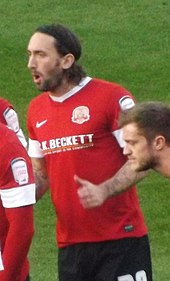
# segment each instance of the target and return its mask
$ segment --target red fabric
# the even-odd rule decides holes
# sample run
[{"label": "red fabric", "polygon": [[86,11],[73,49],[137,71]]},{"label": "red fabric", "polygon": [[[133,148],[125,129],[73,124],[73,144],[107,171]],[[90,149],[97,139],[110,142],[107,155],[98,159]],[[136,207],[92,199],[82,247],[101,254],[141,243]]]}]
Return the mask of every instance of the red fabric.
[{"label": "red fabric", "polygon": [[[9,129],[4,125],[0,123],[0,244],[4,269],[3,271],[0,271],[0,281],[24,281],[29,273],[29,264],[27,258],[28,251],[30,246],[34,231],[33,224],[33,209],[32,205],[28,206],[21,207],[20,204],[22,205],[24,199],[18,200],[18,204],[17,208],[10,208],[10,203],[7,209],[3,205],[3,191],[11,188],[15,188],[19,190],[21,186],[14,177],[12,170],[11,161],[15,159],[22,158],[25,162],[27,166],[28,176],[28,180],[27,184],[23,185],[22,184],[22,188],[27,188],[34,183],[34,179],[32,169],[31,162],[28,156],[27,152],[18,139],[13,131]],[[11,202],[11,198],[7,200],[7,194],[5,200]]]},{"label": "red fabric", "polygon": [[0,204],[0,216],[1,220],[0,226],[0,230],[1,246],[4,269],[3,271],[0,271],[0,281],[24,281],[29,273],[29,265],[26,257],[30,246],[34,231],[33,224],[33,207],[31,206],[22,207],[5,209]]},{"label": "red fabric", "polygon": [[13,106],[8,102],[9,101],[0,97],[0,122],[4,123],[5,125],[6,123],[6,121],[3,115],[4,111],[8,108],[13,108]]},{"label": "red fabric", "polygon": [[[124,238],[127,237],[140,237],[146,234],[147,230],[143,218],[135,188],[133,188],[122,194],[108,200],[100,207],[88,210],[83,209],[77,195],[77,185],[74,180],[75,174],[92,182],[97,184],[109,178],[115,174],[126,161],[126,157],[123,155],[122,150],[112,133],[118,129],[118,119],[121,101],[125,96],[133,99],[130,93],[125,89],[119,85],[96,79],[92,79],[89,83],[80,90],[62,102],[58,102],[51,99],[48,93],[44,93],[38,96],[31,101],[28,111],[28,127],[30,139],[39,141],[46,160],[50,182],[52,200],[57,214],[57,239],[59,248],[73,243],[86,242],[93,242]],[[131,231],[126,231],[129,226],[133,226]],[[43,124],[40,126],[35,124]]]},{"label": "red fabric", "polygon": [[15,159],[16,158],[20,158],[25,159],[26,164],[27,162],[27,166],[29,177],[29,184],[34,183],[34,178],[32,170],[32,166],[30,158],[28,156],[27,152],[23,146],[21,144],[16,135],[12,130],[7,128],[5,125],[0,123],[0,189],[6,189],[19,186],[19,184],[15,181],[12,170],[11,165],[11,161]]}]

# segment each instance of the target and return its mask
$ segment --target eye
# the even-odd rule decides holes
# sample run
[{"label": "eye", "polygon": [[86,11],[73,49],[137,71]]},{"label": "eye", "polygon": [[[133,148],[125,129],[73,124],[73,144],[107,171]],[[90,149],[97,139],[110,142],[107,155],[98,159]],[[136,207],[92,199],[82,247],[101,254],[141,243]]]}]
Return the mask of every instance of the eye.
[{"label": "eye", "polygon": [[45,53],[41,51],[36,54],[40,57],[46,57],[46,53]]},{"label": "eye", "polygon": [[136,141],[128,140],[127,143],[132,146],[135,145]]}]

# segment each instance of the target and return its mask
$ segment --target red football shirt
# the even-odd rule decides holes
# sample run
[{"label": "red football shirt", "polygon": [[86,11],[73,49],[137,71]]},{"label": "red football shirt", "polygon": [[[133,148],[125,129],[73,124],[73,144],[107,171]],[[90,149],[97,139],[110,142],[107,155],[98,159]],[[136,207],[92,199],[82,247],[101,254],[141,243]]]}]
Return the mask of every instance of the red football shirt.
[{"label": "red football shirt", "polygon": [[8,102],[9,101],[1,97],[0,98],[0,122],[6,124],[7,124],[5,117],[5,110],[12,108],[13,109],[12,105]]},{"label": "red football shirt", "polygon": [[20,127],[19,123],[18,116],[13,107],[9,102],[9,101],[1,97],[0,98],[0,122],[4,124],[9,126],[16,134],[18,138],[24,147],[27,148],[27,142],[21,128]]},{"label": "red football shirt", "polygon": [[11,280],[24,281],[29,273],[29,265],[27,260],[27,256],[34,229],[33,227],[32,206],[35,202],[35,187],[32,169],[31,162],[25,149],[21,144],[13,131],[0,123],[0,280]]},{"label": "red football shirt", "polygon": [[97,79],[90,79],[87,77],[81,83],[69,92],[60,98],[50,97],[48,93],[43,93],[32,100],[28,110],[28,118],[27,122],[30,140],[29,153],[31,157],[45,157],[49,176],[52,200],[57,214],[57,239],[59,248],[73,243],[101,241],[124,238],[122,237],[139,237],[144,235],[147,231],[141,211],[135,187],[114,198],[109,199],[100,207],[92,209],[83,209],[79,201],[77,194],[77,185],[74,181],[75,174],[92,182],[98,184],[106,180],[115,174],[126,161],[126,159],[122,153],[120,131],[117,123],[120,110],[124,110],[133,106],[134,102],[130,93],[119,85],[101,80]]}]

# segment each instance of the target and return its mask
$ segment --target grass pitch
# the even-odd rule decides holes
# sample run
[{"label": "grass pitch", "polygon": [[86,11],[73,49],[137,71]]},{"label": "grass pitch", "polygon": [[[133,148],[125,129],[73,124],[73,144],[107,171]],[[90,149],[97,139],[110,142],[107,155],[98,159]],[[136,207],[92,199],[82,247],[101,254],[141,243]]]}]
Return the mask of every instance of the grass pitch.
[{"label": "grass pitch", "polygon": [[[83,54],[80,62],[90,76],[101,78],[119,83],[131,91],[138,101],[155,100],[170,102],[169,85],[170,66],[169,61],[170,54],[169,41],[170,19],[170,2],[166,0],[145,0],[141,1],[121,0],[96,0],[92,1],[88,0],[81,1],[75,0],[43,0],[37,1],[29,0],[21,0],[9,1],[1,0],[0,4],[1,20],[0,25],[1,61],[0,74],[1,96],[9,99],[14,105],[18,112],[23,130],[27,134],[25,126],[25,120],[28,104],[32,97],[38,94],[31,80],[27,67],[27,59],[26,50],[28,41],[35,28],[42,24],[54,23],[60,23],[68,26],[80,37],[83,49]],[[137,185],[142,208],[147,222],[151,243],[153,262],[154,281],[169,281],[170,271],[169,267],[170,253],[170,234],[169,217],[170,213],[169,200],[169,181],[153,172],[144,180]],[[30,252],[31,272],[32,281],[57,281],[57,250],[55,240],[55,217],[48,193],[35,207],[35,220],[36,232]]]}]

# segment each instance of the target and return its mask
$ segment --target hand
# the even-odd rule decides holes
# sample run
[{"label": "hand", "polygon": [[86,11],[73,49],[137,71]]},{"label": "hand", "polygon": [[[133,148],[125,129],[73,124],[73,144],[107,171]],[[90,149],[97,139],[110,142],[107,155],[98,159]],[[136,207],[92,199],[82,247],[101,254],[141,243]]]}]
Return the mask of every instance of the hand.
[{"label": "hand", "polygon": [[103,186],[101,185],[97,185],[93,184],[90,182],[75,175],[74,178],[75,182],[80,185],[79,189],[77,191],[79,198],[81,203],[84,208],[92,208],[101,206],[107,198],[107,193]]}]

